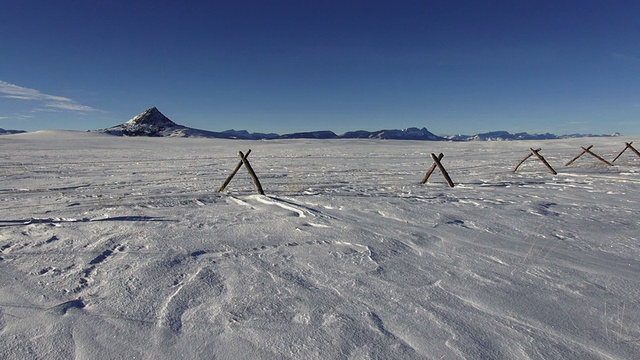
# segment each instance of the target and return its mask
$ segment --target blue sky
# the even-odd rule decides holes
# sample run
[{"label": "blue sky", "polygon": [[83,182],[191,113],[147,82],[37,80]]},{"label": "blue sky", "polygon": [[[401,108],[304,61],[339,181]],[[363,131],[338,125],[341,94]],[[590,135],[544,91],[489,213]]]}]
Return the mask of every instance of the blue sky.
[{"label": "blue sky", "polygon": [[563,133],[620,133],[640,136],[640,1],[506,1],[406,0],[384,1],[351,0],[333,1],[217,1],[9,0],[0,5],[0,128],[32,130],[44,129],[96,129],[117,125],[154,105],[178,124],[219,132],[230,128],[282,133],[328,129],[340,133],[348,130],[423,127],[437,134],[472,133],[496,130]]}]

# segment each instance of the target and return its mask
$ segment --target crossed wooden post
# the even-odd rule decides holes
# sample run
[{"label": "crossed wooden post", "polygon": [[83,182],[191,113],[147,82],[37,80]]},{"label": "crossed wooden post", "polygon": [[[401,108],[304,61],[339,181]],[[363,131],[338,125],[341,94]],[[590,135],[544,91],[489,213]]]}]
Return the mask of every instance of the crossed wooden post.
[{"label": "crossed wooden post", "polygon": [[240,160],[232,172],[228,177],[223,184],[219,189],[218,192],[223,192],[226,187],[230,182],[235,175],[243,165],[244,165],[252,178],[256,189],[257,193],[261,195],[265,195],[261,185],[258,178],[250,164],[247,158],[251,152],[250,148],[245,155],[240,150],[238,153]]},{"label": "crossed wooden post", "polygon": [[613,164],[607,161],[601,157],[590,151],[590,150],[593,146],[594,145],[590,145],[590,146],[586,148],[581,146],[582,152],[567,163],[566,162],[565,166],[569,166],[571,164],[586,153],[589,154],[609,166],[613,166]]},{"label": "crossed wooden post", "polygon": [[633,147],[632,144],[634,142],[628,142],[630,143],[626,143],[625,142],[626,146],[615,158],[612,162],[612,163],[616,161],[627,149],[631,149],[634,152],[639,156],[640,156],[640,152]]},{"label": "crossed wooden post", "polygon": [[421,184],[425,184],[437,166],[439,168],[445,178],[447,182],[450,187],[454,187],[455,186],[449,175],[444,167],[441,163],[441,159],[445,156],[441,153],[437,156],[433,153],[431,153],[431,156],[434,162],[425,175],[425,176],[421,182]]},{"label": "crossed wooden post", "polygon": [[522,160],[517,164],[513,171],[515,173],[520,166],[528,159],[532,156],[536,156],[549,170],[549,171],[555,175],[558,174],[544,158],[543,156],[539,154],[539,151],[541,151],[541,148],[536,149],[530,148],[530,154],[529,154]]}]

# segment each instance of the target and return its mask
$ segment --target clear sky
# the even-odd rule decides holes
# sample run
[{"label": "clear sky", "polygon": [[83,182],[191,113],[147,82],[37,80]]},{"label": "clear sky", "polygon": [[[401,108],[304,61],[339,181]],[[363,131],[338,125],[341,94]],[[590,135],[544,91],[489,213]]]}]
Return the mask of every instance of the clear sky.
[{"label": "clear sky", "polygon": [[0,127],[7,129],[65,129],[84,130],[108,127],[122,123],[153,105],[178,124],[208,130],[246,129],[252,132],[344,131],[415,127],[426,127],[435,134],[475,133],[494,130],[565,133],[620,133],[640,136],[640,1],[564,0],[501,1],[411,0],[268,1],[56,0],[4,0],[0,5]]}]

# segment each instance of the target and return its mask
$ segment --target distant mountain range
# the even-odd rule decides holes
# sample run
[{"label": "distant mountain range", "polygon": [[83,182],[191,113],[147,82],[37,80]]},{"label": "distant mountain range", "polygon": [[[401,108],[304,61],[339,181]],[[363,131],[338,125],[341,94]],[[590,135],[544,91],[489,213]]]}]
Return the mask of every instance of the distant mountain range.
[{"label": "distant mountain range", "polygon": [[197,137],[253,140],[276,139],[384,139],[407,140],[458,141],[495,141],[518,140],[533,140],[604,136],[621,136],[617,133],[609,135],[575,134],[570,135],[538,134],[529,134],[525,132],[512,134],[506,131],[498,131],[472,135],[447,135],[439,136],[430,132],[425,128],[416,128],[370,131],[361,130],[347,132],[340,135],[328,130],[323,131],[303,132],[281,135],[274,133],[250,133],[245,130],[230,130],[218,132],[189,128],[175,123],[160,112],[156,107],[152,107],[120,125],[105,129],[95,130],[102,133],[120,136],[176,137]]},{"label": "distant mountain range", "polygon": [[13,134],[24,133],[27,131],[19,130],[7,130],[0,128],[0,135],[9,134]]},{"label": "distant mountain range", "polygon": [[521,140],[535,140],[558,139],[594,137],[610,137],[621,136],[621,133],[615,133],[608,135],[582,134],[577,134],[557,135],[549,133],[539,134],[531,134],[523,132],[512,134],[506,131],[493,131],[495,132],[490,132],[473,135],[447,135],[443,136],[445,140],[460,141],[498,141]]}]

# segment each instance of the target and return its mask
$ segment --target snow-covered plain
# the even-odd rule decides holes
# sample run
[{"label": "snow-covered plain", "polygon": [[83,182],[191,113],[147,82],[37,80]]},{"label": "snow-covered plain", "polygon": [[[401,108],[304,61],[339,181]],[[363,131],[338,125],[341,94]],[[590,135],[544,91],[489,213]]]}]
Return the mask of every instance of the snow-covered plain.
[{"label": "snow-covered plain", "polygon": [[[153,359],[197,358],[244,359],[314,358],[399,359],[513,358],[634,359],[640,358],[640,158],[628,150],[611,168],[586,155],[567,168],[563,165],[591,143],[593,151],[611,161],[631,138],[598,138],[525,142],[475,142],[465,143],[369,140],[299,140],[249,141],[161,138],[123,138],[93,133],[50,131],[0,136],[0,358]],[[254,195],[253,184],[243,168],[222,195],[215,192],[238,161],[237,152],[253,149],[249,158],[268,196]],[[432,152],[445,154],[443,162],[457,186],[450,189],[437,169],[425,186],[419,183],[430,164]],[[560,173],[551,175],[537,159],[531,158],[514,174],[512,170],[531,148],[542,147],[541,153]]]}]

